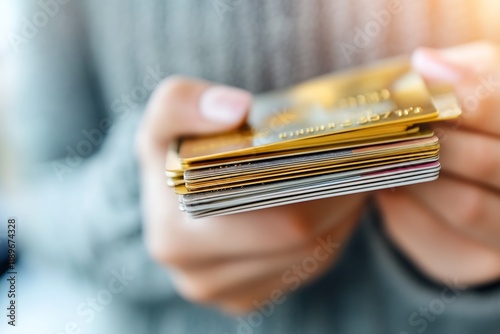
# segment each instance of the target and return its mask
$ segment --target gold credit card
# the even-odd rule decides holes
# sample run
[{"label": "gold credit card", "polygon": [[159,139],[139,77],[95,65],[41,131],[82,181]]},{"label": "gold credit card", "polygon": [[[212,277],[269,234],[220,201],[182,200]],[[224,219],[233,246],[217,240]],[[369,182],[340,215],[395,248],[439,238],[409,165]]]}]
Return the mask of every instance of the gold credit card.
[{"label": "gold credit card", "polygon": [[377,128],[392,125],[409,125],[426,122],[437,119],[439,114],[433,103],[431,94],[420,76],[410,70],[406,60],[391,61],[321,77],[282,91],[265,94],[256,97],[250,113],[247,126],[237,131],[208,137],[183,139],[179,147],[179,158],[184,165],[199,161],[228,158],[310,146],[309,141],[325,136],[316,145],[335,142],[337,134],[344,134],[343,138],[369,134]]},{"label": "gold credit card", "polygon": [[397,58],[317,78],[289,88],[255,97],[246,126],[231,132],[204,137],[181,138],[170,145],[166,161],[167,184],[174,188],[179,197],[179,208],[195,218],[240,212],[315,199],[431,181],[437,178],[439,173],[439,140],[426,123],[456,119],[462,112],[452,88],[445,86],[428,86],[411,68],[407,58]]},{"label": "gold credit card", "polygon": [[337,171],[340,168],[355,168],[355,166],[363,166],[370,163],[387,161],[391,161],[403,158],[423,158],[438,155],[438,149],[426,152],[405,153],[403,154],[374,157],[369,157],[363,160],[357,160],[343,161],[331,166],[327,164],[315,166],[309,168],[305,168],[301,170],[289,170],[279,173],[274,173],[253,175],[252,177],[244,176],[231,177],[226,179],[212,180],[194,183],[185,183],[186,188],[190,191],[223,189],[231,187],[240,186],[244,184],[252,184],[262,182],[269,182],[285,178],[291,178],[315,175],[318,173],[329,173]]},{"label": "gold credit card", "polygon": [[290,172],[297,170],[310,169],[314,167],[323,165],[334,166],[339,163],[349,161],[364,160],[373,157],[379,157],[397,154],[416,153],[439,149],[439,142],[437,136],[432,137],[418,140],[409,140],[400,142],[366,146],[357,148],[338,150],[332,150],[324,152],[287,157],[275,159],[251,162],[243,164],[237,164],[203,169],[191,170],[187,170],[184,175],[184,179],[190,183],[201,182],[209,180],[224,179],[231,177],[247,175],[263,175],[269,173],[275,173]]},{"label": "gold credit card", "polygon": [[211,167],[216,167],[221,165],[247,162],[295,155],[307,153],[320,152],[327,150],[355,147],[384,142],[399,141],[415,136],[420,136],[425,132],[429,133],[433,132],[428,130],[420,131],[420,127],[416,126],[408,127],[404,126],[399,129],[401,131],[393,131],[389,130],[387,133],[383,131],[377,131],[376,133],[366,134],[360,137],[355,137],[349,136],[343,137],[342,134],[337,135],[334,143],[330,140],[323,145],[306,145],[288,150],[270,151],[257,154],[248,155],[229,158],[211,160],[207,160],[181,165],[181,169],[190,170]]},{"label": "gold credit card", "polygon": [[421,159],[396,163],[381,164],[373,167],[364,166],[363,168],[352,169],[344,172],[330,173],[311,177],[297,178],[268,183],[264,183],[215,191],[211,191],[198,193],[192,193],[180,196],[180,202],[190,205],[191,204],[196,205],[209,202],[222,201],[232,198],[247,198],[251,196],[258,195],[268,196],[267,194],[283,190],[287,190],[296,191],[297,189],[306,187],[310,189],[315,184],[320,184],[337,180],[340,181],[359,176],[362,173],[377,173],[392,169],[411,169],[419,166],[423,164],[434,163],[438,161],[438,156],[427,159]]},{"label": "gold credit card", "polygon": [[200,187],[195,186],[187,188],[185,184],[181,185],[175,186],[175,192],[180,195],[191,194],[199,192],[216,191],[231,188],[235,188],[249,185],[266,183],[300,178],[320,175],[331,174],[346,171],[366,168],[404,162],[408,162],[435,157],[438,155],[438,149],[431,152],[406,154],[398,156],[392,156],[381,158],[369,159],[365,161],[361,161],[339,164],[332,168],[325,167],[316,169],[306,170],[301,173],[295,173],[291,174],[285,173],[279,176],[275,176],[267,178],[263,176],[262,177],[249,179],[245,178],[236,178],[232,179],[230,185],[218,183],[214,183]]},{"label": "gold credit card", "polygon": [[420,127],[413,127],[403,134],[386,138],[385,136],[376,137],[355,141],[342,141],[335,144],[318,147],[312,149],[306,148],[289,151],[284,151],[276,153],[272,152],[260,155],[256,159],[254,156],[242,157],[235,160],[219,160],[197,163],[194,168],[191,164],[189,169],[183,170],[180,166],[177,151],[177,143],[173,143],[170,148],[167,158],[167,169],[166,173],[168,186],[175,186],[184,184],[184,174],[201,169],[216,167],[221,170],[228,166],[232,166],[257,162],[264,160],[276,159],[295,156],[309,153],[319,153],[329,151],[337,150],[354,149],[360,147],[393,143],[409,140],[423,139],[432,137],[434,134],[432,130],[426,129],[420,130]]}]

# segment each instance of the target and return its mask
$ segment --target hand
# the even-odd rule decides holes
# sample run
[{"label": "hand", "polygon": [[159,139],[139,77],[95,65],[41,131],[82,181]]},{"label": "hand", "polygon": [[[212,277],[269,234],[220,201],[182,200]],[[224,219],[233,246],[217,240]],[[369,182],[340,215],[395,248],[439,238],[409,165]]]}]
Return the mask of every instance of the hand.
[{"label": "hand", "polygon": [[500,279],[500,53],[496,46],[486,43],[476,43],[439,51],[427,49],[417,50],[413,57],[413,65],[429,82],[442,81],[453,83],[464,112],[460,120],[434,126],[435,131],[441,138],[441,153],[442,173],[438,181],[378,192],[377,199],[383,215],[386,229],[389,235],[404,253],[425,273],[438,282],[451,281],[471,286],[489,283]]},{"label": "hand", "polygon": [[[141,177],[145,238],[151,254],[158,262],[171,269],[173,280],[180,294],[194,302],[215,305],[232,312],[248,311],[262,301],[272,299],[272,292],[277,289],[285,293],[295,289],[317,277],[329,268],[338,256],[340,249],[333,251],[325,249],[336,243],[343,245],[354,227],[365,198],[362,194],[315,201],[226,216],[192,220],[178,209],[178,199],[173,190],[167,187],[164,173],[166,152],[170,141],[182,135],[199,135],[229,130],[243,123],[251,103],[251,95],[243,90],[215,85],[203,81],[178,78],[172,78],[163,82],[156,90],[150,100],[144,118],[137,135],[137,150],[141,167]],[[311,262],[306,272],[304,259],[315,261],[316,269]]]}]

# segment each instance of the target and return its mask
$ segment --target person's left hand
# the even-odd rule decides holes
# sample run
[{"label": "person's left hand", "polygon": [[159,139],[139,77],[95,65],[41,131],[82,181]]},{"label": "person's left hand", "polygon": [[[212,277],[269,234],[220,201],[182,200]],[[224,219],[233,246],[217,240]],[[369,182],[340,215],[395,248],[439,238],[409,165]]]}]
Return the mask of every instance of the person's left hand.
[{"label": "person's left hand", "polygon": [[403,253],[421,270],[429,277],[439,282],[453,282],[470,286],[490,283],[500,279],[500,53],[497,47],[488,43],[475,43],[444,50],[418,49],[413,56],[413,67],[430,82],[441,81],[453,83],[464,113],[460,120],[434,126],[435,131],[441,139],[441,149],[440,158],[442,166],[441,176],[438,181],[378,192],[376,197],[383,216],[384,225],[388,234]]}]

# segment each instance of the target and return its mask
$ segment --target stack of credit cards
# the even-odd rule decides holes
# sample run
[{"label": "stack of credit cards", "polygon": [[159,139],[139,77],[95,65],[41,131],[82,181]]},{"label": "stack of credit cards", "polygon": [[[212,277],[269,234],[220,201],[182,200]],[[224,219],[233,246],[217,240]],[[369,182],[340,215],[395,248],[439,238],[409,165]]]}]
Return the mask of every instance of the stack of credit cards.
[{"label": "stack of credit cards", "polygon": [[193,217],[206,217],[247,211],[305,201],[412,184],[435,180],[439,174],[439,140],[427,123],[454,119],[460,116],[461,110],[450,87],[428,87],[420,76],[412,71],[406,59],[392,59],[386,61],[321,77],[284,90],[256,96],[246,126],[232,132],[205,137],[183,138],[172,144],[167,155],[166,173],[168,182],[179,196],[180,208]]}]

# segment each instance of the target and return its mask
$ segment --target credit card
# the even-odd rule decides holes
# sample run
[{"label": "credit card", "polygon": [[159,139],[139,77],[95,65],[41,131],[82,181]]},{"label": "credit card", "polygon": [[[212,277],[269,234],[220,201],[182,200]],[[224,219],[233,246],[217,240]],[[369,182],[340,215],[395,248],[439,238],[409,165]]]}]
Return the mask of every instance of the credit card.
[{"label": "credit card", "polygon": [[179,195],[179,208],[194,218],[198,218],[237,213],[312,200],[432,181],[439,177],[439,139],[430,128],[429,123],[456,119],[461,116],[461,108],[451,87],[443,85],[427,86],[420,76],[412,71],[408,58],[396,58],[323,76],[283,90],[260,95],[255,98],[246,126],[231,132],[203,137],[181,138],[170,145],[166,161],[167,184]]}]

